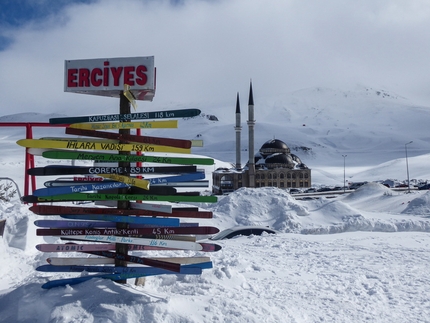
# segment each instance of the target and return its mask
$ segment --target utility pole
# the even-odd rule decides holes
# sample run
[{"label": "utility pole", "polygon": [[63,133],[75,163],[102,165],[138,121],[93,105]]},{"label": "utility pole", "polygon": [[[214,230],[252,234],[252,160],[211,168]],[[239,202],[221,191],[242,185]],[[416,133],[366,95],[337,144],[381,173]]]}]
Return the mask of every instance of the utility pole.
[{"label": "utility pole", "polygon": [[412,143],[414,141],[411,141],[405,144],[406,165],[407,171],[408,190],[408,193],[410,193],[410,186],[409,173],[408,160],[407,149],[407,145]]},{"label": "utility pole", "polygon": [[346,183],[345,170],[345,160],[347,156],[348,155],[342,155],[342,156],[344,159],[344,180],[343,185],[344,183],[343,188],[345,194],[346,187]]}]

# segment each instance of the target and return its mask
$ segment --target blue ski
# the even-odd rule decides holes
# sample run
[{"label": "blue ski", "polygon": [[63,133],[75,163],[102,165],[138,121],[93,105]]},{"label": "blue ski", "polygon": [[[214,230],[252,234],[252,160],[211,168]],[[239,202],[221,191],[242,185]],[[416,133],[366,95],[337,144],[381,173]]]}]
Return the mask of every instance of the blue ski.
[{"label": "blue ski", "polygon": [[[117,224],[115,222],[101,221],[78,221],[56,220],[37,220],[33,222],[37,227],[56,228],[115,228]],[[138,228],[151,227],[156,225],[134,224],[128,224],[130,229],[134,228]],[[180,223],[180,227],[194,227],[199,226],[199,223]]]},{"label": "blue ski", "polygon": [[125,188],[130,187],[130,185],[124,183],[118,182],[106,182],[102,181],[94,184],[88,184],[84,183],[75,185],[63,186],[52,188],[50,187],[46,188],[36,189],[33,193],[33,195],[38,197],[59,195],[73,193],[93,191],[98,191],[114,189]]},{"label": "blue ski", "polygon": [[[120,267],[95,265],[91,266],[79,265],[61,266],[53,265],[47,264],[49,265],[43,265],[36,268],[37,271],[48,272],[84,272],[82,271],[91,272],[105,273],[120,274],[126,274],[128,273],[133,274],[154,275],[164,274],[168,274],[172,273],[172,271],[165,269],[153,267],[145,267],[141,266],[129,267]],[[213,264],[211,260],[207,262],[198,263],[187,265],[181,265],[180,267],[181,271],[177,274],[201,274],[202,269],[209,269],[213,268]]]},{"label": "blue ski", "polygon": [[164,184],[171,182],[185,182],[197,180],[206,178],[205,177],[205,173],[201,172],[197,172],[193,173],[190,173],[181,175],[173,176],[162,177],[150,178],[144,178],[149,181],[151,185]]},{"label": "blue ski", "polygon": [[61,215],[61,217],[68,219],[90,220],[97,221],[106,221],[128,223],[144,224],[153,225],[160,225],[165,226],[180,227],[180,220],[177,218],[164,218],[144,217],[126,216],[116,215],[98,214],[72,215],[68,214],[66,215]]},{"label": "blue ski", "polygon": [[[178,273],[170,272],[172,271],[163,270],[156,268],[151,268],[150,266],[151,272],[143,273],[142,272],[136,273],[132,273],[128,272],[124,273],[112,273],[92,275],[80,277],[56,280],[50,281],[40,286],[44,289],[49,289],[55,287],[78,284],[89,280],[95,278],[99,278],[115,280],[121,280],[140,277],[144,276],[148,276],[164,274],[174,274],[178,275]],[[195,266],[188,266],[188,265],[183,268],[184,273],[181,272],[181,274],[201,274],[202,269]],[[50,264],[45,266],[51,266]],[[128,268],[127,266],[123,268]],[[156,269],[154,271],[151,269]]]}]

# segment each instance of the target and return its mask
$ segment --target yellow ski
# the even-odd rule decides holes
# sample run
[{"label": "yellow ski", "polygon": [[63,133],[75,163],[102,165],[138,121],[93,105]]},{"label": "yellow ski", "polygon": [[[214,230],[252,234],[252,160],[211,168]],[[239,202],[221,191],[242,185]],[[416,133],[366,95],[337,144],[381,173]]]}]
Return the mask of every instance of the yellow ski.
[{"label": "yellow ski", "polygon": [[127,176],[116,174],[99,174],[98,176],[105,178],[110,179],[127,184],[145,189],[145,190],[149,190],[150,186],[150,181],[142,179],[134,178]]},{"label": "yellow ski", "polygon": [[178,148],[174,147],[150,145],[144,144],[126,144],[111,142],[102,142],[79,140],[71,139],[73,140],[56,140],[34,139],[24,139],[16,141],[18,145],[28,148],[47,148],[70,149],[98,150],[115,151],[124,151],[147,152],[162,152],[191,154],[191,149]]},{"label": "yellow ski", "polygon": [[[96,138],[74,137],[78,140],[84,142],[88,142],[107,143],[119,143],[119,141],[114,139]],[[43,137],[39,139],[42,140],[62,141],[66,141],[75,140],[70,137]],[[190,140],[191,142],[191,146],[194,147],[203,147],[203,140]],[[131,142],[133,141],[128,141]],[[157,146],[159,145],[154,145]]]}]

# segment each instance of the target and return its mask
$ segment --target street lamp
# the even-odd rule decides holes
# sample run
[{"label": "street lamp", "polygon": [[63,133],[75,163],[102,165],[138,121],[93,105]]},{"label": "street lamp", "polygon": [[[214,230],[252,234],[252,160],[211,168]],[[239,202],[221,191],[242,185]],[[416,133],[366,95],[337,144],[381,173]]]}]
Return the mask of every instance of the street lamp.
[{"label": "street lamp", "polygon": [[407,145],[412,143],[414,141],[411,141],[405,144],[406,165],[407,171],[408,190],[408,193],[410,193],[410,186],[409,175],[408,160],[407,149]]},{"label": "street lamp", "polygon": [[345,175],[345,160],[347,156],[348,155],[342,155],[342,156],[344,159],[344,184],[343,189],[345,194],[345,185],[346,187],[345,182],[346,184]]}]

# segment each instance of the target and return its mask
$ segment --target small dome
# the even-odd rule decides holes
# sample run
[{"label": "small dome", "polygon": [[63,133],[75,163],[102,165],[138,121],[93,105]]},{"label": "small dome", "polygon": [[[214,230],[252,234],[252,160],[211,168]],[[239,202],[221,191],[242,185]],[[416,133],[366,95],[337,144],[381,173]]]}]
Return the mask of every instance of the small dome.
[{"label": "small dome", "polygon": [[291,156],[291,155],[279,153],[276,153],[269,156],[265,159],[265,163],[268,167],[272,166],[286,168],[294,168],[295,164]]},{"label": "small dome", "polygon": [[273,139],[266,142],[261,146],[260,151],[261,154],[266,157],[269,155],[276,153],[280,153],[289,154],[290,150],[288,146],[282,141],[277,139]]}]

